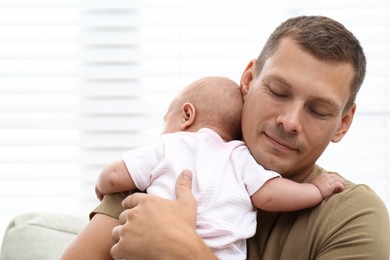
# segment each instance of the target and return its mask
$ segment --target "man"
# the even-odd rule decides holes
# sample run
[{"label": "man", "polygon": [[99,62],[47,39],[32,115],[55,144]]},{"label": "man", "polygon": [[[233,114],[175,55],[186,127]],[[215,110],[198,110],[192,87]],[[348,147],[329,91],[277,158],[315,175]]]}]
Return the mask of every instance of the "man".
[{"label": "man", "polygon": [[[278,172],[284,177],[297,182],[308,182],[315,176],[326,171],[314,164],[330,142],[339,142],[347,132],[352,122],[356,110],[355,97],[364,79],[366,61],[363,51],[357,39],[339,23],[329,18],[317,16],[291,18],[283,23],[272,33],[259,57],[249,63],[242,76],[240,84],[244,100],[242,119],[243,138],[257,162],[266,168]],[[311,209],[287,213],[271,213],[262,211],[258,213],[258,229],[255,236],[248,241],[248,259],[389,259],[390,230],[389,219],[385,205],[371,189],[364,185],[357,185],[345,180],[345,190],[325,200],[319,205]],[[120,215],[119,222],[124,225],[114,228],[111,255],[116,259],[214,259],[216,258],[196,233],[196,202],[191,193],[191,172],[183,172],[176,185],[177,201],[165,200],[148,194],[136,193],[126,198],[122,204],[127,209]],[[118,223],[109,217],[98,214],[91,219],[91,226],[104,226],[104,232],[91,227],[86,234],[102,234]],[[108,197],[95,212],[117,217],[120,211],[111,201],[116,197]]]}]

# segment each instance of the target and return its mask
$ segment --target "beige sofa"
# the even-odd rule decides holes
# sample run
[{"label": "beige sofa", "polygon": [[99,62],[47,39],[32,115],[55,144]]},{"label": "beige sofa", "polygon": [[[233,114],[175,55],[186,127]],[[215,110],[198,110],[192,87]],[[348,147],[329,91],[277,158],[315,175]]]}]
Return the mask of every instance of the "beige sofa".
[{"label": "beige sofa", "polygon": [[1,249],[0,260],[58,260],[65,249],[87,222],[89,217],[84,217],[70,216],[57,214],[37,213],[30,213],[17,216],[12,220],[5,232]]}]

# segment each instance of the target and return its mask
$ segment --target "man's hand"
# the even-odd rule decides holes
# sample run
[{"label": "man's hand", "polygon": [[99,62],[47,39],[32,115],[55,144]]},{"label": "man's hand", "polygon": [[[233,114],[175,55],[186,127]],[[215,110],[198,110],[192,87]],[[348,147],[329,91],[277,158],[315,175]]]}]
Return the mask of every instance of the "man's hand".
[{"label": "man's hand", "polygon": [[344,190],[344,185],[343,181],[338,175],[331,173],[327,174],[321,174],[317,176],[312,180],[311,179],[311,183],[315,185],[319,190],[323,199],[327,198],[333,194],[336,193],[340,192]]},{"label": "man's hand", "polygon": [[192,182],[192,175],[190,171],[184,170],[176,182],[176,194],[177,200],[173,201],[142,193],[136,193],[129,196],[122,202],[122,206],[127,208],[120,216],[119,220],[122,225],[118,226],[112,232],[113,239],[118,242],[111,248],[111,254],[114,259],[188,259],[199,256],[213,258],[211,251],[203,242],[196,232],[196,216],[197,206],[196,201],[192,194],[191,188]]}]

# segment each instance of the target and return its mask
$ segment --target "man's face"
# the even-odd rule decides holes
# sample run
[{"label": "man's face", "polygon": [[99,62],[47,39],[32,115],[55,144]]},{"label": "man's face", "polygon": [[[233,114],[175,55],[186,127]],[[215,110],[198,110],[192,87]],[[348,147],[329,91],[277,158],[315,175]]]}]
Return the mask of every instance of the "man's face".
[{"label": "man's face", "polygon": [[261,72],[255,77],[255,67],[253,62],[249,64],[241,79],[241,86],[244,98],[242,121],[243,138],[255,159],[266,168],[279,172],[285,177],[298,181],[302,180],[311,172],[316,161],[326,148],[330,141],[336,142],[340,141],[347,131],[352,121],[355,110],[355,106],[343,113],[344,108],[350,94],[349,86],[354,72],[351,64],[322,61],[301,49],[292,39],[286,38],[281,41],[277,50],[271,57],[267,59]]}]

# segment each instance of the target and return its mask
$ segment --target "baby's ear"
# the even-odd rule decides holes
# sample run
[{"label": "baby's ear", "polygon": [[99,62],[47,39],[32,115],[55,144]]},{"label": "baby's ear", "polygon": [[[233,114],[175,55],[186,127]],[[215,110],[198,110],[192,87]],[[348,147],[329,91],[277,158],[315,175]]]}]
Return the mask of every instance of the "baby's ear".
[{"label": "baby's ear", "polygon": [[187,102],[183,104],[182,109],[181,115],[182,119],[181,130],[183,131],[192,126],[195,121],[196,113],[195,108],[192,103]]}]

